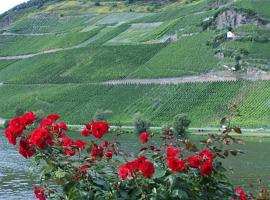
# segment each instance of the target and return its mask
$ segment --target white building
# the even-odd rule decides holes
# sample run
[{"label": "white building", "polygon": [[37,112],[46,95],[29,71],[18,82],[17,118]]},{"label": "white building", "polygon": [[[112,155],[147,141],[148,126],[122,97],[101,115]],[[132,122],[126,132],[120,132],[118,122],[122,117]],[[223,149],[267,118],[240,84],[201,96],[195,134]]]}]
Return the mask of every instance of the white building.
[{"label": "white building", "polygon": [[227,39],[235,39],[236,37],[236,36],[233,32],[229,31],[227,33]]}]

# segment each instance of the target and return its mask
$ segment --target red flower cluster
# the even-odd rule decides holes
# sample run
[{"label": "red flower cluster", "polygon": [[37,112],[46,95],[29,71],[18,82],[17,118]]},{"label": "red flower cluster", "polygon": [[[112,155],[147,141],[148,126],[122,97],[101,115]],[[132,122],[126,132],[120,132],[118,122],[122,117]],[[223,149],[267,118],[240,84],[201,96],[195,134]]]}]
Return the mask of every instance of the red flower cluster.
[{"label": "red flower cluster", "polygon": [[92,148],[92,152],[91,153],[92,157],[103,157],[104,153],[104,150],[102,146],[98,146],[97,144],[94,144]]},{"label": "red flower cluster", "polygon": [[93,134],[93,136],[99,139],[100,139],[106,134],[109,129],[109,125],[105,122],[99,121],[95,121],[97,122],[92,121],[91,124],[86,124],[85,127],[82,132],[82,136],[86,137],[90,135],[91,134]]},{"label": "red flower cluster", "polygon": [[175,149],[171,147],[169,149],[168,147],[166,154],[167,158],[173,157],[177,157],[180,152],[180,150],[179,149]]},{"label": "red flower cluster", "polygon": [[34,193],[37,199],[42,200],[46,200],[47,196],[45,193],[45,188],[43,187],[38,188],[36,185],[34,188]]},{"label": "red flower cluster", "polygon": [[82,165],[82,166],[76,169],[76,173],[81,174],[84,176],[88,174],[87,173],[86,169],[92,166],[90,165]]},{"label": "red flower cluster", "polygon": [[145,132],[143,132],[142,134],[141,132],[140,139],[143,144],[148,142],[148,137],[151,135],[149,133]]},{"label": "red flower cluster", "polygon": [[137,173],[141,172],[144,177],[149,178],[153,175],[155,171],[153,163],[147,161],[145,156],[142,156],[131,162],[128,162],[120,166],[119,170],[118,171],[118,176],[122,178],[122,180],[124,180],[128,177],[135,177]]},{"label": "red flower cluster", "polygon": [[97,158],[97,157],[102,158],[104,156],[109,159],[111,159],[113,154],[113,150],[111,149],[104,150],[104,148],[108,147],[108,143],[105,141],[106,142],[102,142],[101,146],[99,146],[96,144],[94,144],[92,148],[91,155],[92,157]]},{"label": "red flower cluster", "polygon": [[28,158],[32,157],[36,152],[36,151],[33,146],[29,141],[30,140],[21,139],[19,143],[19,152],[23,157]]},{"label": "red flower cluster", "polygon": [[246,195],[244,190],[242,189],[244,188],[239,187],[234,190],[237,195],[239,196],[240,200],[247,200],[248,199]]},{"label": "red flower cluster", "polygon": [[87,143],[79,139],[79,140],[74,141],[64,134],[60,133],[59,136],[58,140],[58,144],[59,146],[63,146],[64,147],[64,151],[66,155],[73,156],[75,155],[77,149],[79,151],[85,148],[87,144]]},{"label": "red flower cluster", "polygon": [[210,176],[213,170],[213,167],[212,162],[214,158],[214,156],[212,152],[208,150],[203,150],[200,154],[200,156],[196,155],[190,156],[187,160],[181,159],[180,160],[177,156],[179,155],[180,151],[179,149],[175,149],[171,147],[169,148],[168,148],[166,153],[167,159],[167,164],[169,168],[170,168],[172,172],[182,172],[186,173],[188,171],[188,167],[193,168],[198,168],[200,169],[200,173],[204,176]]},{"label": "red flower cluster", "polygon": [[13,119],[8,123],[8,127],[5,131],[5,135],[10,143],[14,145],[16,144],[16,140],[19,136],[20,138],[22,134],[22,132],[27,128],[25,127],[33,123],[33,121],[37,119],[35,114],[31,113],[33,112],[29,112],[23,115],[24,116],[17,117]]},{"label": "red flower cluster", "polygon": [[45,150],[48,146],[52,146],[53,144],[53,137],[51,133],[47,130],[46,129],[38,128],[39,129],[35,129],[29,137],[29,141],[35,146],[41,150]]}]

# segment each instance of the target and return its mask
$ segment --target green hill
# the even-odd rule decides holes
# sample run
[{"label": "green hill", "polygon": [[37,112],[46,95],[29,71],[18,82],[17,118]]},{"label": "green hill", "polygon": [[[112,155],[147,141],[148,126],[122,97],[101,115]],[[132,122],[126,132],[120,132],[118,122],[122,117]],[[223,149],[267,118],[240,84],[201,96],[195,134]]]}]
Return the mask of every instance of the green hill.
[{"label": "green hill", "polygon": [[[1,101],[0,116],[6,118],[12,117],[18,108],[46,113],[55,112],[59,113],[71,123],[85,122],[88,118],[99,110],[106,110],[112,112],[109,121],[113,123],[131,124],[134,113],[141,112],[156,125],[167,124],[177,113],[186,113],[192,117],[192,127],[218,126],[219,119],[228,113],[228,107],[233,104],[237,105],[240,115],[232,119],[235,124],[246,127],[270,127],[270,72],[270,0],[212,0],[134,1],[42,0],[31,0],[20,5],[0,16],[0,83]],[[144,79],[148,80],[166,78],[180,78],[187,80],[177,84],[131,84],[107,85],[102,82],[114,80]],[[233,38],[227,38],[228,30],[233,34]]]}]

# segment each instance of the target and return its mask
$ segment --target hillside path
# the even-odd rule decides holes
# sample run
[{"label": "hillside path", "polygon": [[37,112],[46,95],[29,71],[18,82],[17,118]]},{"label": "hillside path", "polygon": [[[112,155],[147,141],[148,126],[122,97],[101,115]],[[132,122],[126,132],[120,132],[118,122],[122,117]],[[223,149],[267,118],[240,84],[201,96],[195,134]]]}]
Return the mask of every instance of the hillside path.
[{"label": "hillside path", "polygon": [[53,53],[74,49],[85,47],[91,42],[91,38],[89,38],[89,39],[81,43],[74,46],[62,48],[58,48],[52,49],[47,50],[35,53],[19,55],[11,56],[0,56],[0,60],[19,60],[26,59],[41,55]]},{"label": "hillside path", "polygon": [[225,71],[221,71],[217,72],[210,72],[205,74],[188,76],[180,77],[158,78],[154,79],[136,79],[138,78],[132,79],[111,80],[107,81],[101,83],[107,85],[114,85],[135,84],[178,84],[185,83],[208,82],[227,81],[248,80],[270,80],[270,75],[269,73],[265,73],[259,72],[257,74],[253,73],[253,74],[246,73],[240,76],[236,76],[232,73]]}]

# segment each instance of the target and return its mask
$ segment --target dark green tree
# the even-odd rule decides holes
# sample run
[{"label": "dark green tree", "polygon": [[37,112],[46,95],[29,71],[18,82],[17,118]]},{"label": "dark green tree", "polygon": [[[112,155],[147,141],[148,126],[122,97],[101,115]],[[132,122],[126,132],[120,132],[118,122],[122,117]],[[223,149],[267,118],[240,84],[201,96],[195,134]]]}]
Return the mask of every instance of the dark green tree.
[{"label": "dark green tree", "polygon": [[186,130],[189,126],[191,122],[191,119],[185,114],[179,114],[175,116],[173,122],[173,126],[174,130],[176,133],[178,135],[182,137],[186,137]]}]

